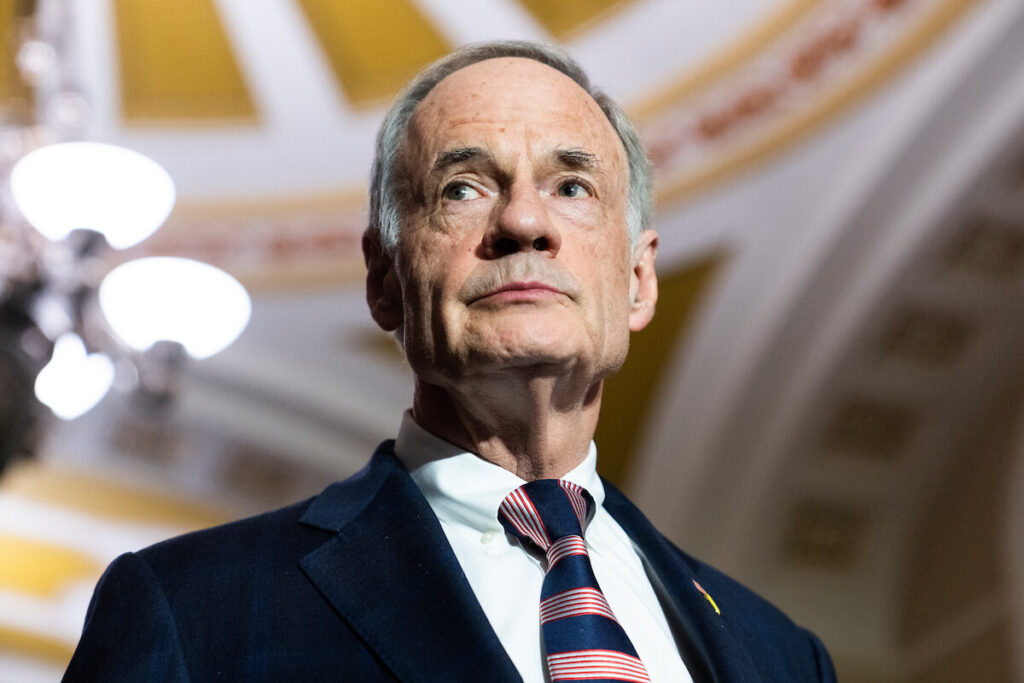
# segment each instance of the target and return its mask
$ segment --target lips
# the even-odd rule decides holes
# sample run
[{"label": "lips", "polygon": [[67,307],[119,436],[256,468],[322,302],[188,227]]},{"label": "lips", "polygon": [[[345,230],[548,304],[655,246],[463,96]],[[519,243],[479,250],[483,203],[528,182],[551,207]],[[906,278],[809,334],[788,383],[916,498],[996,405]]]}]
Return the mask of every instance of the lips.
[{"label": "lips", "polygon": [[463,284],[458,294],[458,300],[468,305],[486,300],[500,303],[542,301],[546,299],[561,298],[575,301],[579,295],[580,286],[573,276],[560,265],[548,259],[537,258],[531,253],[521,252],[497,260],[480,264],[469,276]]},{"label": "lips", "polygon": [[507,283],[478,297],[476,301],[487,299],[494,300],[517,301],[530,301],[550,296],[564,294],[561,290],[544,282],[536,281],[519,281]]}]

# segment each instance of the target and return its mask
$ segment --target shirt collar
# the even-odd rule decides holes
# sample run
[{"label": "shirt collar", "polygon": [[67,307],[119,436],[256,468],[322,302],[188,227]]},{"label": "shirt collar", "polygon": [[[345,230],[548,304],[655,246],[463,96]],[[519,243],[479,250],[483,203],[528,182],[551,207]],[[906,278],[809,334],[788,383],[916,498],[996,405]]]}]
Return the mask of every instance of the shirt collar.
[{"label": "shirt collar", "polygon": [[[394,447],[395,454],[410,473],[434,511],[442,521],[460,523],[478,531],[502,530],[497,518],[498,509],[505,496],[526,482],[515,474],[443,440],[428,432],[416,423],[409,411],[405,411]],[[603,504],[604,488],[596,470],[596,445],[591,441],[585,459],[562,478],[584,487],[592,496],[598,508]]]}]

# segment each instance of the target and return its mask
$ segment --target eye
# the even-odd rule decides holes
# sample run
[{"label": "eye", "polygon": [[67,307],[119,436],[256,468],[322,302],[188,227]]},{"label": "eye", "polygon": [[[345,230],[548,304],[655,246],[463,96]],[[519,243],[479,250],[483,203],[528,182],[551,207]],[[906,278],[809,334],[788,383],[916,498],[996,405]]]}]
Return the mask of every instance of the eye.
[{"label": "eye", "polygon": [[559,196],[571,198],[583,198],[592,196],[589,189],[581,183],[574,180],[570,180],[562,183],[559,187],[557,193]]},{"label": "eye", "polygon": [[483,195],[477,189],[465,183],[455,182],[447,186],[443,192],[444,198],[453,201],[464,201],[478,198]]}]

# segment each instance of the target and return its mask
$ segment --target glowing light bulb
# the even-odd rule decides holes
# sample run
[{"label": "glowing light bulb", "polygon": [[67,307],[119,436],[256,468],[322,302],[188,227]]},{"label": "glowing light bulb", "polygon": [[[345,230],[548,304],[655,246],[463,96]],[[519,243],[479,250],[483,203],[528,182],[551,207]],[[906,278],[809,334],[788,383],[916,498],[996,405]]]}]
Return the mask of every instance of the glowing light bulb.
[{"label": "glowing light bulb", "polygon": [[61,240],[75,229],[89,229],[102,233],[113,248],[122,249],[142,241],[161,226],[171,211],[175,200],[174,183],[166,171],[154,161],[134,151],[111,145],[89,142],[69,142],[42,147],[22,157],[10,172],[10,187],[15,203],[27,221],[49,240]]},{"label": "glowing light bulb", "polygon": [[35,384],[35,396],[61,419],[71,420],[87,412],[102,400],[112,385],[114,376],[114,366],[108,357],[99,353],[88,354],[82,339],[72,333],[65,333],[56,340],[51,360],[38,374]]},{"label": "glowing light bulb", "polygon": [[115,333],[134,349],[144,351],[161,339],[181,343],[191,356],[201,359],[212,355],[227,347],[241,334],[248,322],[251,311],[251,302],[243,286],[224,271],[207,264],[187,259],[170,257],[152,257],[130,261],[115,268],[105,277],[99,288],[99,300],[102,311]]}]

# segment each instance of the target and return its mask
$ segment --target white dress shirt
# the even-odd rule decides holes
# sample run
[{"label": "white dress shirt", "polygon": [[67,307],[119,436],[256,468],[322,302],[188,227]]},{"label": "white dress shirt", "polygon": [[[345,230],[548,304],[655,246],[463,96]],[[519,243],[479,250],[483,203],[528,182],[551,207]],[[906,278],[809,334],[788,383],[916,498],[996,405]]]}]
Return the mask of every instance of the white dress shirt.
[{"label": "white dress shirt", "polygon": [[[434,511],[475,594],[506,652],[527,683],[548,681],[543,659],[538,605],[545,571],[540,561],[509,541],[496,516],[500,504],[510,492],[526,482],[514,474],[444,441],[422,429],[406,411],[395,445],[395,452],[425,496]],[[654,682],[692,683],[638,552],[622,528],[603,507],[604,488],[596,472],[596,448],[592,442],[585,460],[563,478],[585,487],[594,499],[597,511],[584,533],[596,577],[612,609],[636,649]]]}]

